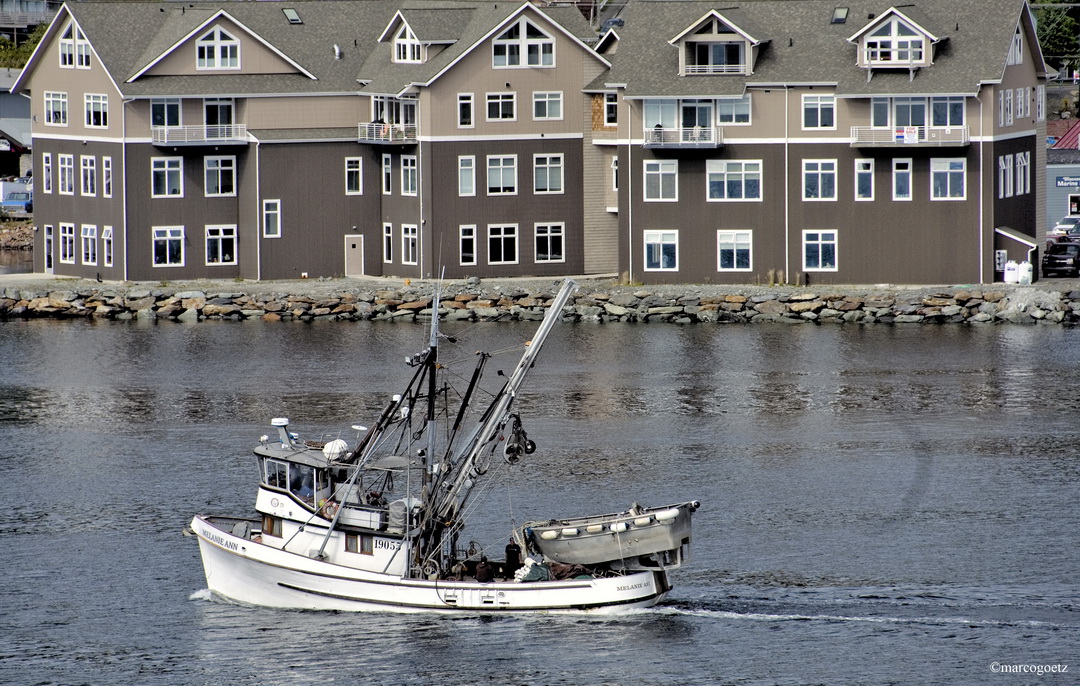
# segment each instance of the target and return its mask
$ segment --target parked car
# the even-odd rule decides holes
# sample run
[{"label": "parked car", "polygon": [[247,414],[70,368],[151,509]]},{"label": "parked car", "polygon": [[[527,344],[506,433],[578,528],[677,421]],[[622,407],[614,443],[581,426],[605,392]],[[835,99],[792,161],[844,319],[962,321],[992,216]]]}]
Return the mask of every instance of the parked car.
[{"label": "parked car", "polygon": [[13,191],[6,194],[6,195],[0,203],[0,208],[6,213],[10,215],[27,215],[33,212],[33,191]]},{"label": "parked car", "polygon": [[1070,229],[1075,229],[1080,230],[1080,216],[1066,216],[1059,220],[1052,230],[1052,233],[1062,235],[1068,233]]},{"label": "parked car", "polygon": [[1060,274],[1065,276],[1080,277],[1080,242],[1061,242],[1051,244],[1046,248],[1042,261],[1041,272],[1043,276],[1052,276]]}]

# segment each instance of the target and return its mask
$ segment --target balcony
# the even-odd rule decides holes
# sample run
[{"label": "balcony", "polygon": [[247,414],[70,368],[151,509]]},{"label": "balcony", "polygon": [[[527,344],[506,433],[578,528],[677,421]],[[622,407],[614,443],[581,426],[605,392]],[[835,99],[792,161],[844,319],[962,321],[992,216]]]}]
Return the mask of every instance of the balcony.
[{"label": "balcony", "polygon": [[719,127],[707,127],[667,128],[658,127],[646,129],[644,133],[644,147],[649,148],[717,148],[723,146],[723,129]]},{"label": "balcony", "polygon": [[170,146],[175,145],[198,145],[247,144],[247,137],[246,126],[242,124],[230,124],[226,125],[206,125],[151,127],[152,141],[154,145]]},{"label": "balcony", "polygon": [[733,74],[742,75],[747,73],[746,64],[686,64],[683,71],[687,75],[714,75]]},{"label": "balcony", "polygon": [[970,144],[968,126],[941,127],[913,126],[888,128],[861,126],[853,126],[851,130],[851,147],[902,147],[906,146],[925,147],[962,147]]},{"label": "balcony", "polygon": [[390,144],[408,144],[417,142],[417,128],[415,124],[360,123],[358,127],[358,142],[363,143]]}]

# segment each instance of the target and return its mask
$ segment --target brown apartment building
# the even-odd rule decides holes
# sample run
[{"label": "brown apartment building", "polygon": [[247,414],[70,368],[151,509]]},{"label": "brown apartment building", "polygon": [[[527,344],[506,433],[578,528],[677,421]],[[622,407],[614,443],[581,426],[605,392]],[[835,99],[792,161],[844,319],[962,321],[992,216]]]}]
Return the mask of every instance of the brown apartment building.
[{"label": "brown apartment building", "polygon": [[32,99],[37,271],[120,280],[211,278],[277,279],[361,274],[406,277],[515,276],[619,272],[638,282],[761,283],[771,274],[813,283],[972,283],[998,280],[1004,259],[1033,259],[1042,185],[1043,147],[1045,70],[1024,0],[957,0],[908,4],[772,0],[726,3],[631,0],[614,21],[591,27],[575,6],[441,0],[249,2],[94,2],[65,4],[13,89]]}]

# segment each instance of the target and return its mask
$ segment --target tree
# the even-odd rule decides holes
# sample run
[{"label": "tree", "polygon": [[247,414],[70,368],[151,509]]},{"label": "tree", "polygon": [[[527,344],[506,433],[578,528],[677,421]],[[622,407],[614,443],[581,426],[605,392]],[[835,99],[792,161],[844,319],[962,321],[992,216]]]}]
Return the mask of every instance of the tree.
[{"label": "tree", "polygon": [[47,29],[48,24],[40,24],[29,34],[23,42],[17,44],[5,36],[0,36],[0,68],[21,68],[25,65]]}]

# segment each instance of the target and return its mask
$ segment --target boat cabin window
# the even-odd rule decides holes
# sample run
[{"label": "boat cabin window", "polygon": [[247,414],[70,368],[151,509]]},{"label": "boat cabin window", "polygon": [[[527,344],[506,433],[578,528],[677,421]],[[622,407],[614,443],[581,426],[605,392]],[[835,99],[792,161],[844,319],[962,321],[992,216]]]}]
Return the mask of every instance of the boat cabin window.
[{"label": "boat cabin window", "polygon": [[264,460],[265,470],[265,483],[269,486],[283,489],[287,487],[288,480],[287,479],[288,466],[286,463],[274,460]]},{"label": "boat cabin window", "polygon": [[345,547],[347,552],[357,553],[371,555],[373,554],[373,537],[365,534],[346,534]]},{"label": "boat cabin window", "polygon": [[289,478],[289,490],[298,497],[309,502],[313,502],[315,494],[314,467],[296,464],[291,464]]},{"label": "boat cabin window", "polygon": [[264,513],[262,524],[262,533],[269,536],[282,537],[282,519]]}]

